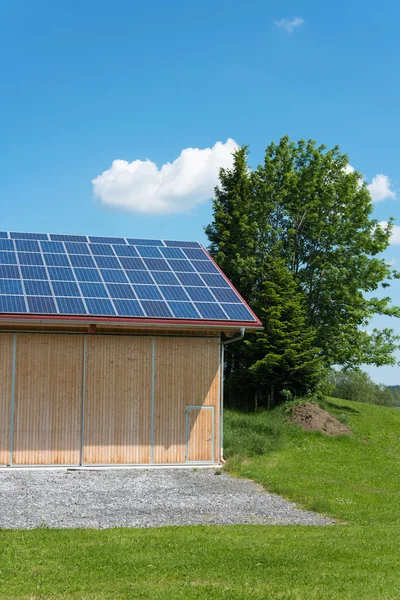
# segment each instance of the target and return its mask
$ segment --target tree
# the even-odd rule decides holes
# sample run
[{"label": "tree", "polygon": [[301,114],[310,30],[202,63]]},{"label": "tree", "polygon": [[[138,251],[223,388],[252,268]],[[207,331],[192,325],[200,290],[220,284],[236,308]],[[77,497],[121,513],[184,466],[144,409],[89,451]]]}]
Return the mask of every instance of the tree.
[{"label": "tree", "polygon": [[333,387],[332,396],[355,401],[390,406],[399,406],[398,400],[389,387],[379,384],[374,383],[371,379],[368,374],[359,370],[354,371],[333,371],[331,377]]},{"label": "tree", "polygon": [[[280,259],[302,293],[305,323],[315,334],[314,346],[320,348],[325,366],[339,365],[351,369],[363,363],[380,365],[396,363],[393,352],[398,346],[398,338],[391,329],[367,331],[367,327],[374,314],[400,316],[399,308],[392,305],[390,297],[375,297],[370,293],[389,286],[391,279],[400,276],[380,255],[388,246],[393,224],[392,218],[384,228],[372,216],[372,202],[366,185],[359,173],[348,168],[348,157],[336,147],[329,150],[311,140],[295,143],[285,136],[278,144],[272,143],[267,147],[263,164],[251,171],[247,165],[248,149],[244,147],[235,152],[233,169],[222,169],[213,204],[213,221],[206,229],[212,255],[254,310],[260,314],[266,327],[267,308],[266,286],[271,276],[270,262]],[[226,361],[237,386],[241,379],[244,389],[249,389],[249,375],[256,356],[249,351],[256,337],[251,336],[247,345],[232,345]]]},{"label": "tree", "polygon": [[249,370],[254,375],[256,387],[264,396],[269,391],[273,403],[275,391],[278,396],[284,391],[292,396],[305,394],[316,387],[321,377],[323,366],[320,350],[315,344],[316,332],[307,324],[304,306],[304,295],[300,290],[292,274],[287,268],[282,258],[272,256],[265,269],[265,280],[259,304],[259,315],[264,325],[264,330],[257,334],[255,341],[248,342],[250,358],[254,361]]}]

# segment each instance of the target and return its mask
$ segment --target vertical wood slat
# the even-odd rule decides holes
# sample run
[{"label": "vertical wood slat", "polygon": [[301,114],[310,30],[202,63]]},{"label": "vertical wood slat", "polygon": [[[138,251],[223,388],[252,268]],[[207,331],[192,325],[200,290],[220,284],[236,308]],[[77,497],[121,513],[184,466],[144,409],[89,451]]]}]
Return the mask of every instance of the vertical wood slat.
[{"label": "vertical wood slat", "polygon": [[152,342],[149,337],[87,336],[87,345],[84,432],[84,463],[89,464],[137,464],[150,463]]},{"label": "vertical wood slat", "polygon": [[8,465],[10,458],[10,428],[11,406],[12,384],[12,366],[13,344],[13,334],[1,334],[0,337],[0,465]]},{"label": "vertical wood slat", "polygon": [[219,403],[220,344],[218,339],[172,338],[156,338],[155,347],[155,413],[154,436],[154,463],[184,463],[186,458],[186,406],[214,406],[215,419],[214,456],[219,457],[218,445],[219,419],[218,407]]},{"label": "vertical wood slat", "polygon": [[83,337],[78,335],[60,335],[18,334],[17,341],[15,395],[14,441],[13,464],[78,464],[80,451],[81,421],[81,402],[83,359]]}]

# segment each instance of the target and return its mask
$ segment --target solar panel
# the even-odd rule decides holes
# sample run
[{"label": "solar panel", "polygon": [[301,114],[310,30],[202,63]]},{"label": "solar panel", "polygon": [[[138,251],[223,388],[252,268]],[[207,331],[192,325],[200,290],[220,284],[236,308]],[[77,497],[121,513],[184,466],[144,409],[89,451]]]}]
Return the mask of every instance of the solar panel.
[{"label": "solar panel", "polygon": [[8,296],[0,296],[0,312],[5,313],[24,313],[28,312],[25,303],[24,296],[14,296],[10,295]]},{"label": "solar panel", "polygon": [[9,251],[14,251],[14,245],[12,240],[4,239],[0,239],[0,250]]},{"label": "solar panel", "polygon": [[39,253],[17,252],[19,264],[22,265],[37,265],[41,266],[44,264],[43,261],[41,254]]},{"label": "solar panel", "polygon": [[0,279],[0,294],[15,295],[23,295],[22,282],[18,280],[8,279]]},{"label": "solar panel", "polygon": [[50,285],[48,281],[34,280],[27,280],[24,282],[25,292],[27,295],[38,296],[52,296],[52,291]]},{"label": "solar panel", "polygon": [[112,299],[135,299],[135,295],[131,286],[127,284],[107,284],[107,289]]},{"label": "solar panel", "polygon": [[96,264],[91,256],[83,255],[71,255],[70,254],[69,259],[73,267],[81,267],[96,268]]},{"label": "solar panel", "polygon": [[114,256],[114,252],[112,246],[107,244],[93,243],[91,244],[90,245],[90,250],[93,255],[109,255]]},{"label": "solar panel", "polygon": [[39,242],[38,241],[28,240],[23,240],[17,239],[15,242],[16,249],[19,251],[28,252],[40,252]]},{"label": "solar panel", "polygon": [[6,238],[8,237],[8,233],[6,232],[0,232],[0,238]]},{"label": "solar panel", "polygon": [[127,239],[114,237],[24,233],[14,232],[10,234],[0,232],[0,313],[12,313],[113,316],[149,318],[252,322],[256,320],[228,281],[197,242]]},{"label": "solar panel", "polygon": [[43,256],[46,265],[49,266],[70,266],[70,263],[66,254],[52,254],[44,253]]},{"label": "solar panel", "polygon": [[147,246],[139,246],[137,250],[140,256],[144,257],[155,258],[162,258],[162,255],[157,247]]},{"label": "solar panel", "polygon": [[80,283],[80,288],[84,297],[93,298],[108,298],[108,293],[104,284],[100,283]]},{"label": "solar panel", "polygon": [[15,253],[14,252],[10,252],[0,251],[0,264],[17,264],[17,258]]},{"label": "solar panel", "polygon": [[61,314],[70,314],[72,315],[87,314],[86,308],[83,302],[80,298],[74,297],[58,297],[57,300],[58,307]]},{"label": "solar panel", "polygon": [[138,301],[134,300],[115,300],[114,302],[118,315],[123,316],[141,317],[145,316],[143,311],[140,306]]},{"label": "solar panel", "polygon": [[81,293],[78,286],[75,282],[53,281],[52,286],[55,296],[74,297],[80,297]]},{"label": "solar panel", "polygon": [[57,314],[57,306],[56,308],[55,300],[51,297],[31,296],[27,296],[27,300],[28,304],[29,312],[36,314]]}]

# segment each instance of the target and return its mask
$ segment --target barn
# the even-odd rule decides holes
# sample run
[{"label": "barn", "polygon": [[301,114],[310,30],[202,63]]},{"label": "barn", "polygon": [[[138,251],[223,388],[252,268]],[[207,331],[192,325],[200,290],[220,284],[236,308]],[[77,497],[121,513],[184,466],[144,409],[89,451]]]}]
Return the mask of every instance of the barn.
[{"label": "barn", "polygon": [[0,465],[4,467],[219,464],[222,450],[222,365],[224,344],[241,337],[245,329],[260,329],[261,323],[202,246],[196,242],[72,235],[0,232]]}]

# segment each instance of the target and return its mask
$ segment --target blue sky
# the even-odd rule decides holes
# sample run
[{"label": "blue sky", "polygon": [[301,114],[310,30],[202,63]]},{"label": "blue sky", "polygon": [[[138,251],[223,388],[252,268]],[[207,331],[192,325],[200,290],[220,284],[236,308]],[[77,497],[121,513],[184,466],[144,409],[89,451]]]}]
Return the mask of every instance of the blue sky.
[{"label": "blue sky", "polygon": [[[364,174],[369,183],[378,175],[385,176],[375,181],[375,214],[380,221],[396,216],[400,226],[400,167],[397,143],[400,136],[399,22],[400,6],[395,0],[379,3],[355,1],[322,2],[208,1],[106,1],[0,0],[0,127],[1,229],[182,239],[194,239],[206,243],[202,228],[212,219],[209,198],[217,162],[229,161],[230,139],[250,145],[253,166],[262,160],[265,145],[287,133],[294,139],[311,137],[329,146],[337,144],[350,155],[350,163]],[[398,368],[371,368],[373,378],[388,383],[400,383]],[[398,231],[386,256],[400,267],[400,235]],[[400,334],[400,323],[378,319],[374,324],[394,326]],[[391,288],[392,298],[400,302],[400,283]],[[96,187],[101,197],[94,198],[92,181],[98,177]]]}]

